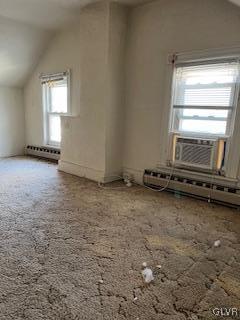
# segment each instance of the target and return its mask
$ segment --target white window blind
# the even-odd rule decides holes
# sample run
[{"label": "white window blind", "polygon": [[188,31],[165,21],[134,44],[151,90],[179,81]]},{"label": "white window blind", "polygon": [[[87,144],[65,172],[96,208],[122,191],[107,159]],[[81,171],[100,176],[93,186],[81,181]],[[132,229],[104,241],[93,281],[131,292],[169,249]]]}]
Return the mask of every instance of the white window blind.
[{"label": "white window blind", "polygon": [[41,74],[40,76],[41,82],[42,84],[51,83],[51,82],[65,80],[63,79],[69,75],[69,71],[66,71],[64,72],[52,74]]},{"label": "white window blind", "polygon": [[218,135],[224,135],[229,133],[236,95],[236,89],[239,76],[239,64],[237,60],[233,61],[215,62],[208,62],[190,65],[189,64],[176,65],[173,102],[174,115],[173,120],[173,129],[177,131],[202,133]]}]

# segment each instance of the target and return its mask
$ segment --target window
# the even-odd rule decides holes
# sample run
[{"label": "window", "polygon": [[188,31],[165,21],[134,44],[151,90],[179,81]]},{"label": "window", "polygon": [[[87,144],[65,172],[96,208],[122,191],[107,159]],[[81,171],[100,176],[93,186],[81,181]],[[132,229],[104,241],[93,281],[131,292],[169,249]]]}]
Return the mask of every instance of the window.
[{"label": "window", "polygon": [[69,113],[69,108],[68,81],[68,77],[67,73],[51,76],[42,76],[42,83],[43,91],[45,122],[45,144],[56,146],[60,146],[61,140],[61,115],[65,115]]},{"label": "window", "polygon": [[224,136],[230,134],[233,122],[234,114],[234,108],[236,103],[237,85],[239,74],[239,66],[238,61],[231,61],[219,62],[215,61],[196,64],[180,64],[176,66],[173,93],[173,106],[172,129],[174,132],[198,134],[203,135],[211,135]]}]

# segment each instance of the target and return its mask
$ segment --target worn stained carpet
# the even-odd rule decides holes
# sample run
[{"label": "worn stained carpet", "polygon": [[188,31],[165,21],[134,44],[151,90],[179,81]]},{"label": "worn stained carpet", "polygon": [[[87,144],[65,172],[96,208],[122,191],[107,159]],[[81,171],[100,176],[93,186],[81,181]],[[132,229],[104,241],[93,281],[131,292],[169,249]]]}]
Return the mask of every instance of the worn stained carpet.
[{"label": "worn stained carpet", "polygon": [[[159,319],[169,320],[200,319],[222,319],[213,314],[212,309],[219,307],[231,307],[240,308],[240,247],[239,242],[240,218],[239,211],[188,198],[178,197],[164,192],[160,194],[138,187],[127,189],[100,189],[94,182],[58,172],[55,164],[29,158],[11,158],[0,161],[0,319],[58,320],[87,319],[101,320],[130,319],[138,320]],[[147,262],[154,272],[154,281],[149,285],[144,285],[141,275],[142,262]],[[221,242],[221,246],[216,248],[212,245],[218,238]]]}]

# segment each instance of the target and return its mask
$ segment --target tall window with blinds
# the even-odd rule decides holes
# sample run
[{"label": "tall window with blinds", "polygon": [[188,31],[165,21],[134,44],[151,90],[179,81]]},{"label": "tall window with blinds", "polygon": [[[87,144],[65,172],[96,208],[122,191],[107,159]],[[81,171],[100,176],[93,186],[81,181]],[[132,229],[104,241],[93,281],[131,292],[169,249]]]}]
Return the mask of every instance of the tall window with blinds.
[{"label": "tall window with blinds", "polygon": [[173,106],[172,131],[177,132],[190,133],[198,135],[228,136],[231,132],[234,119],[234,111],[236,104],[236,98],[239,79],[239,62],[235,60],[218,62],[220,61],[207,62],[196,64],[182,64],[176,65],[173,90]]},{"label": "tall window with blinds", "polygon": [[61,115],[65,115],[69,114],[69,90],[68,86],[69,80],[69,73],[67,72],[57,74],[41,76],[43,95],[44,118],[45,144],[53,146],[59,147],[61,142]]}]

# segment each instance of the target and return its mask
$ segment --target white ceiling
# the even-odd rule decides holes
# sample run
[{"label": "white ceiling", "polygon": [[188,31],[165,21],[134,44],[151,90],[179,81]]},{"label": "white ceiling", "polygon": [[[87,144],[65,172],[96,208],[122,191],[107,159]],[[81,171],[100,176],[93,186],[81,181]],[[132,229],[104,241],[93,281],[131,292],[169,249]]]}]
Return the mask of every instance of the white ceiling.
[{"label": "white ceiling", "polygon": [[228,0],[231,2],[239,6],[240,6],[240,0]]},{"label": "white ceiling", "polygon": [[[102,0],[0,0],[0,16],[12,19],[39,27],[47,29],[58,29],[66,23],[74,19],[78,14],[80,9],[84,6]],[[133,5],[149,1],[151,0],[115,0],[116,2]]]},{"label": "white ceiling", "polygon": [[[13,86],[22,87],[31,71],[36,64],[50,39],[55,31],[77,18],[81,8],[86,5],[100,0],[0,0],[0,86]],[[135,5],[144,1],[142,0],[115,0],[121,3]]]},{"label": "white ceiling", "polygon": [[[76,19],[81,8],[86,5],[100,0],[0,0],[0,86],[17,86],[22,87],[26,81],[27,77],[37,62],[44,49],[55,31],[61,28],[66,24]],[[130,5],[135,5],[153,0],[114,0],[117,2]],[[240,5],[240,0],[228,0],[234,3]]]},{"label": "white ceiling", "polygon": [[0,17],[0,86],[22,86],[26,80],[26,78],[31,71],[33,67],[37,62],[49,39],[50,35],[44,30],[37,28],[2,17]]}]

